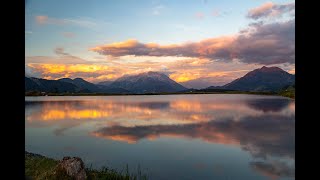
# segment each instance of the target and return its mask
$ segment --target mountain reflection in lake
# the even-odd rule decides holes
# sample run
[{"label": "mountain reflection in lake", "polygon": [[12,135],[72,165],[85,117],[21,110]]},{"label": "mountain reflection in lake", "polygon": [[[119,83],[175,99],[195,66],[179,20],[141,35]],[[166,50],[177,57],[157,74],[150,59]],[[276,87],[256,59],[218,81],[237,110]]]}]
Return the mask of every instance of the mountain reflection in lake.
[{"label": "mountain reflection in lake", "polygon": [[25,107],[26,113],[26,150],[58,158],[66,155],[83,157],[86,163],[98,167],[104,165],[120,169],[127,164],[134,168],[139,164],[146,170],[151,179],[268,179],[272,178],[285,179],[294,179],[295,169],[295,101],[286,98],[271,96],[245,95],[221,95],[178,95],[156,96],[116,96],[94,97],[26,97]]}]

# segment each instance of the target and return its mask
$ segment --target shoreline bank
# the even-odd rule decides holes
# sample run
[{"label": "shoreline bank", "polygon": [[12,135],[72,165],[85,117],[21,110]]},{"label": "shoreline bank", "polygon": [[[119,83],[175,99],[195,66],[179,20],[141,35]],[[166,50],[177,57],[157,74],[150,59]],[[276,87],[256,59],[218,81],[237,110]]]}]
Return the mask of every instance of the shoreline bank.
[{"label": "shoreline bank", "polygon": [[36,94],[36,95],[25,94],[26,97],[30,97],[47,96],[135,96],[162,95],[187,95],[206,94],[239,94],[256,95],[260,95],[277,96],[286,97],[295,100],[295,94],[290,93],[288,94],[273,93],[265,92],[251,92],[233,91],[227,92],[200,92],[180,93],[157,93],[137,94],[115,94],[95,93],[80,93],[82,94],[62,93],[57,94],[55,93],[49,93],[45,95]]},{"label": "shoreline bank", "polygon": [[[102,167],[101,169],[94,169],[86,167],[82,161],[80,157],[65,157],[61,159],[63,160],[58,160],[38,154],[33,153],[25,151],[25,179],[34,179],[41,180],[39,179],[55,180],[59,180],[63,179],[70,180],[75,178],[70,175],[69,169],[81,168],[82,173],[81,177],[85,177],[83,175],[84,172],[86,178],[82,178],[80,179],[95,180],[101,180],[105,179],[112,180],[148,180],[147,175],[142,174],[140,169],[135,173],[129,173],[129,169],[127,165],[125,172],[124,170],[120,172],[106,167]],[[65,165],[66,161],[71,160],[77,160],[82,166],[69,167],[75,165],[78,164],[73,162],[71,164]],[[69,166],[67,170],[60,167],[65,167]]]}]

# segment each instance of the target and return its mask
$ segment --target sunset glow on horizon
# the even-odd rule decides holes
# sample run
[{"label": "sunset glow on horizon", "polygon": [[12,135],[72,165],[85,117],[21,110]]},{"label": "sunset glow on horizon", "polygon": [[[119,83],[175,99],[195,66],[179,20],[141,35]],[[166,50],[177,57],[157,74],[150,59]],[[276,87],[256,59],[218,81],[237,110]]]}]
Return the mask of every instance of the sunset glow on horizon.
[{"label": "sunset glow on horizon", "polygon": [[114,1],[96,1],[92,2],[84,1],[34,1],[26,1],[25,50],[25,76],[49,79],[72,78],[82,78],[93,83],[105,81],[113,81],[124,75],[153,71],[162,72],[172,79],[190,88],[201,88],[210,86],[223,85],[244,75],[248,72],[263,66],[277,66],[290,73],[295,74],[295,2],[291,0],[276,0],[271,2],[260,0],[256,1],[246,0],[240,2],[236,0],[226,1],[201,1],[197,0],[177,1],[141,1],[137,2],[128,0]]}]

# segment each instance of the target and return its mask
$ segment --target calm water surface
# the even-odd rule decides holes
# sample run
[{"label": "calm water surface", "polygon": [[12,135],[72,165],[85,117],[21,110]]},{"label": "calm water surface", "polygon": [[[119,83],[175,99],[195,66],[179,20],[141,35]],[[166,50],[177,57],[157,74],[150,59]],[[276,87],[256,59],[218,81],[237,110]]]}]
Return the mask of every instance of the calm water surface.
[{"label": "calm water surface", "polygon": [[97,168],[106,166],[121,170],[128,164],[130,170],[136,171],[138,164],[145,173],[153,180],[176,179],[199,179],[204,180],[237,179],[254,180],[265,179],[294,179],[295,173],[295,101],[283,97],[252,95],[231,95],[214,94],[210,95],[180,95],[148,96],[60,97],[25,97],[26,150],[32,152],[60,159],[64,156],[80,156],[87,164]]}]

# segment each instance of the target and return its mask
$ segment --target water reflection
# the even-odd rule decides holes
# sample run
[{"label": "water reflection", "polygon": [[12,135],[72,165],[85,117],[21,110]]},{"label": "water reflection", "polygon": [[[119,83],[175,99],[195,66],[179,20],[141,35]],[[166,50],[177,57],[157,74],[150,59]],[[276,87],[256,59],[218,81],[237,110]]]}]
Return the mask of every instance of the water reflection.
[{"label": "water reflection", "polygon": [[272,98],[268,99],[250,99],[245,101],[248,106],[254,109],[263,111],[264,112],[278,112],[282,110],[287,107],[290,103],[291,102],[286,99]]},{"label": "water reflection", "polygon": [[[221,144],[240,148],[244,151],[249,153],[253,160],[247,165],[255,171],[270,178],[287,177],[294,177],[295,137],[295,105],[294,101],[284,98],[257,96],[216,96],[150,96],[142,98],[137,97],[119,98],[110,98],[104,97],[96,99],[68,99],[61,101],[50,100],[46,101],[26,101],[25,105],[26,111],[26,127],[55,127],[53,133],[58,136],[64,135],[71,128],[93,123],[94,125],[87,129],[87,134],[92,137],[99,138],[131,144],[136,144],[143,139],[153,141],[165,137],[176,139],[197,139],[206,143]],[[205,168],[204,164],[198,163],[194,168],[201,169]]]},{"label": "water reflection", "polygon": [[227,144],[240,146],[245,150],[250,152],[255,157],[265,158],[268,156],[286,156],[292,158],[294,157],[294,124],[293,117],[277,116],[266,115],[264,116],[260,116],[244,117],[238,120],[229,118],[216,120],[203,123],[186,124],[178,125],[161,125],[141,126],[129,127],[119,126],[103,127],[91,133],[94,136],[108,139],[124,141],[130,143],[135,143],[140,140],[146,138],[153,140],[162,136],[185,138],[197,138],[207,142]]},{"label": "water reflection", "polygon": [[[35,123],[42,121],[62,121],[59,123],[64,123],[64,121],[76,120],[80,121],[95,120],[107,120],[107,123],[114,124],[119,124],[123,126],[170,124],[183,124],[199,122],[205,122],[226,117],[240,118],[250,115],[262,115],[267,113],[287,115],[294,115],[294,109],[290,109],[291,105],[294,108],[294,102],[290,101],[287,99],[255,99],[235,100],[231,102],[224,99],[202,100],[197,99],[185,100],[181,99],[157,100],[149,102],[133,101],[129,101],[109,99],[103,100],[87,100],[77,101],[73,100],[57,101],[27,101],[25,105],[26,107],[26,120],[30,123],[34,122]],[[262,106],[264,101],[266,101],[266,106]]]},{"label": "water reflection", "polygon": [[271,178],[272,179],[276,179],[280,177],[289,177],[294,178],[295,176],[295,170],[294,163],[289,163],[278,161],[266,162],[262,161],[259,161],[255,162],[251,162],[250,165],[253,169],[266,176]]}]

